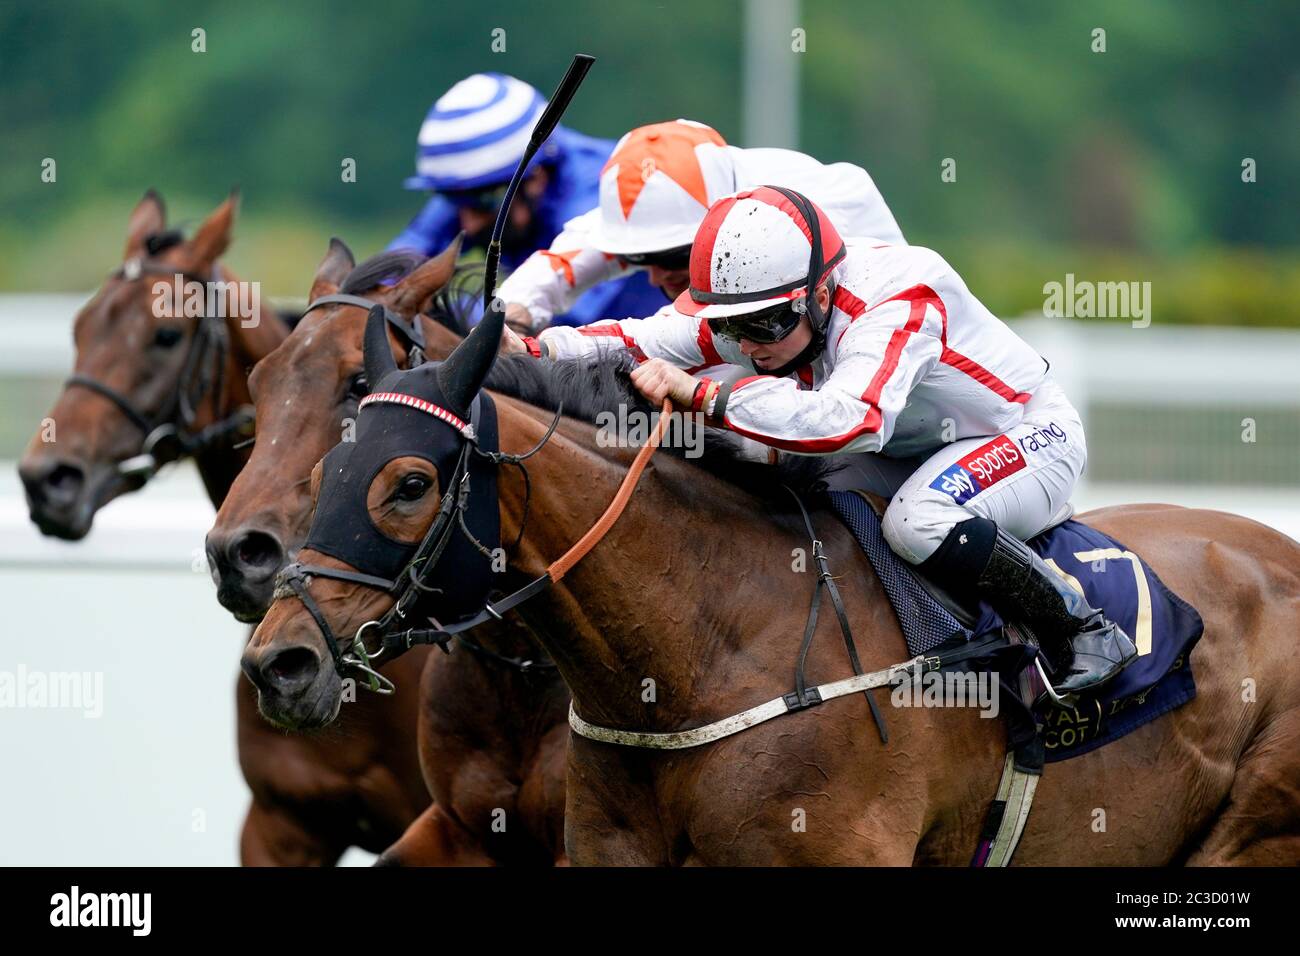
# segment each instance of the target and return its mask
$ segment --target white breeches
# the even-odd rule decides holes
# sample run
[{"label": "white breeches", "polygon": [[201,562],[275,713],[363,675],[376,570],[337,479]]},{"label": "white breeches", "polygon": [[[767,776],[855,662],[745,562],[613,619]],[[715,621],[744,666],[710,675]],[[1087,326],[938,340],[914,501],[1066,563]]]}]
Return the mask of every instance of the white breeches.
[{"label": "white breeches", "polygon": [[959,440],[928,457],[892,496],[883,520],[883,534],[893,550],[910,563],[917,565],[933,554],[955,525],[974,516],[986,517],[1022,541],[1067,519],[1072,512],[1069,501],[1088,459],[1081,417],[1049,374],[1027,404],[1022,422],[1002,435]]}]

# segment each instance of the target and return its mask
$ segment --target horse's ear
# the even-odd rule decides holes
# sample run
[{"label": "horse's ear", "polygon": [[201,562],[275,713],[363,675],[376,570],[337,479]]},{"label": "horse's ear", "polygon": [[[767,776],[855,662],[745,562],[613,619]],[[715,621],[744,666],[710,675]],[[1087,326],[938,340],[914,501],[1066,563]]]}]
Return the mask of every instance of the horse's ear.
[{"label": "horse's ear", "polygon": [[433,296],[449,282],[454,272],[464,236],[463,231],[439,254],[423,263],[394,287],[388,298],[389,305],[398,314],[408,317],[425,311]]},{"label": "horse's ear", "polygon": [[124,259],[130,259],[143,253],[145,241],[148,236],[163,232],[165,228],[166,217],[165,206],[161,197],[154,189],[150,188],[144,195],[131,214],[128,224],[128,233],[124,253]]},{"label": "horse's ear", "polygon": [[231,242],[234,222],[239,203],[239,192],[235,188],[225,201],[203,222],[194,235],[186,244],[187,263],[190,270],[196,272],[206,272],[226,250]]},{"label": "horse's ear", "polygon": [[469,335],[437,369],[437,379],[449,410],[463,417],[468,415],[471,403],[481,388],[495,361],[504,328],[504,313],[499,299],[494,298],[487,307],[481,320]]},{"label": "horse's ear", "polygon": [[355,259],[351,249],[340,239],[336,237],[330,239],[329,249],[319,265],[309,295],[309,301],[337,292],[338,288],[351,270],[355,267]]},{"label": "horse's ear", "polygon": [[372,390],[377,389],[382,381],[397,370],[397,364],[390,345],[384,306],[376,304],[369,312],[364,335],[364,365],[367,382]]}]

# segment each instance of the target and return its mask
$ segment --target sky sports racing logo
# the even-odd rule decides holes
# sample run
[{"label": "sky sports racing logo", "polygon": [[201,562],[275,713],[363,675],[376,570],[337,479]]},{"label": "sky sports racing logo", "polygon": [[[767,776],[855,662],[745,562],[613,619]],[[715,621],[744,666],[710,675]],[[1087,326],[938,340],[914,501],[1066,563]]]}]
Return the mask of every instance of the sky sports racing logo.
[{"label": "sky sports racing logo", "polygon": [[990,487],[1025,467],[1025,458],[1016,445],[1008,436],[1003,435],[981,446],[949,467],[930,483],[930,487],[949,495],[957,504],[963,504]]},{"label": "sky sports racing logo", "polygon": [[1055,422],[1051,422],[1038,428],[1019,439],[1020,447],[1026,452],[1036,452],[1048,446],[1056,444],[1063,444],[1067,442],[1067,436],[1063,428]]}]

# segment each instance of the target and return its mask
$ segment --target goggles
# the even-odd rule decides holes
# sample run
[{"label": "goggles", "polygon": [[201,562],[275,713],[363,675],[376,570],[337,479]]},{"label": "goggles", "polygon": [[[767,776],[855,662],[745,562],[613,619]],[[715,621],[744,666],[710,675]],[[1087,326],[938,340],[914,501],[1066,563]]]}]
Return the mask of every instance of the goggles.
[{"label": "goggles", "polygon": [[744,315],[708,319],[709,327],[714,334],[733,341],[748,340],[757,344],[773,344],[782,340],[794,331],[803,317],[803,313],[796,311],[791,302],[784,302],[767,309]]},{"label": "goggles", "polygon": [[473,189],[444,191],[440,194],[458,209],[470,209],[488,212],[495,211],[504,200],[509,184],[503,183]]},{"label": "goggles", "polygon": [[691,245],[649,253],[621,254],[620,258],[631,265],[642,266],[652,266],[671,271],[684,270],[689,268],[690,261]]}]

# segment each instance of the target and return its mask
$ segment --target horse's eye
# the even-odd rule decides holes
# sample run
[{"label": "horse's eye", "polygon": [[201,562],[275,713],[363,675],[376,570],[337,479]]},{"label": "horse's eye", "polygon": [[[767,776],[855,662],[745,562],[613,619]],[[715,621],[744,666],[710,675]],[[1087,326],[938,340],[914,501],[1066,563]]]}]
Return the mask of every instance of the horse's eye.
[{"label": "horse's eye", "polygon": [[433,484],[426,476],[418,474],[411,474],[404,477],[398,485],[394,493],[394,499],[401,501],[416,501],[423,497]]},{"label": "horse's eye", "polygon": [[349,380],[347,391],[348,398],[359,399],[364,397],[369,394],[369,386],[364,373],[358,373]]},{"label": "horse's eye", "polygon": [[154,346],[161,348],[169,348],[173,347],[180,342],[183,337],[183,333],[179,328],[164,326],[156,330],[153,342]]}]

